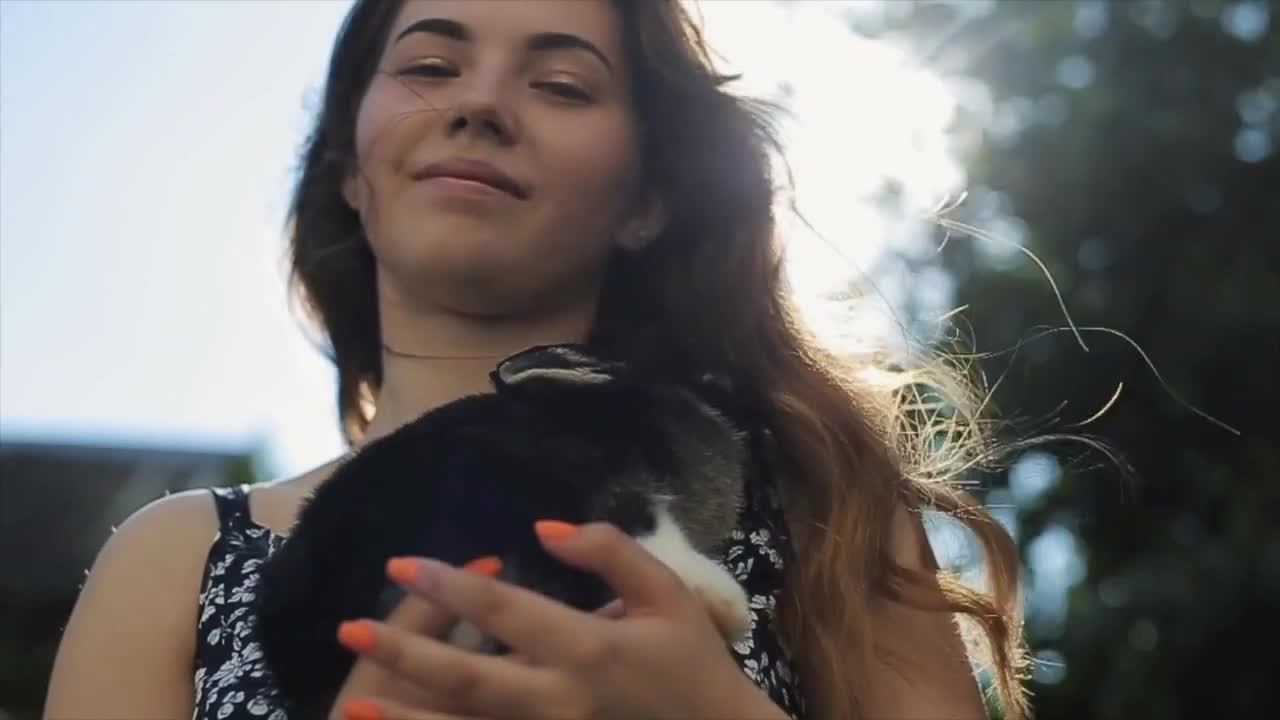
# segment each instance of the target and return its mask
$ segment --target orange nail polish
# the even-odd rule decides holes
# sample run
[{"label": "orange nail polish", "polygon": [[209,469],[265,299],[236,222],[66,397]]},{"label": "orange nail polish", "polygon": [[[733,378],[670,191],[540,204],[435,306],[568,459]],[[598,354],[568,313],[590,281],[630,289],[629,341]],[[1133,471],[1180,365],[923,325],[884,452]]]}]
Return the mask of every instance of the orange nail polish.
[{"label": "orange nail polish", "polygon": [[348,621],[340,624],[337,635],[338,640],[342,645],[355,652],[364,653],[370,652],[374,646],[374,632],[372,626],[366,621]]},{"label": "orange nail polish", "polygon": [[545,542],[557,542],[569,539],[578,532],[578,527],[572,524],[555,520],[540,520],[535,523],[535,532],[540,539]]},{"label": "orange nail polish", "polygon": [[471,561],[464,565],[462,569],[467,572],[490,577],[494,577],[502,570],[502,562],[498,557],[492,556],[485,556]]},{"label": "orange nail polish", "polygon": [[362,699],[356,699],[348,702],[343,706],[343,712],[344,720],[383,720],[384,715],[380,707],[370,701]]},{"label": "orange nail polish", "polygon": [[388,560],[386,567],[386,574],[393,580],[403,585],[410,586],[417,585],[421,574],[421,563],[411,558],[395,557]]}]

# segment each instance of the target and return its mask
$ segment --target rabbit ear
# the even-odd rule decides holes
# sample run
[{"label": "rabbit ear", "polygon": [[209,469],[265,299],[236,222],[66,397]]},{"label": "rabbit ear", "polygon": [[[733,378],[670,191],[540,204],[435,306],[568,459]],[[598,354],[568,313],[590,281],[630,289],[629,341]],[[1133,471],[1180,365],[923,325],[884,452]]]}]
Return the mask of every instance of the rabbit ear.
[{"label": "rabbit ear", "polygon": [[564,345],[555,345],[531,348],[502,362],[494,373],[494,381],[500,385],[512,386],[539,380],[574,385],[592,385],[606,383],[616,379],[620,369],[620,365],[603,361],[587,353],[584,348]]}]

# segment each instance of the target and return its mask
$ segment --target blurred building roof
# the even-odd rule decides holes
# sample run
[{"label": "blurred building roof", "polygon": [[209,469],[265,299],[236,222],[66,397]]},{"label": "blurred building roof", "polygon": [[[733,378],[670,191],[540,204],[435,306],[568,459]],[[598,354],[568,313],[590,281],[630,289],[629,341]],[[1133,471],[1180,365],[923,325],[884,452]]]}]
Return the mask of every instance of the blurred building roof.
[{"label": "blurred building roof", "polygon": [[78,586],[98,551],[116,526],[142,505],[165,494],[195,488],[251,481],[254,453],[250,447],[237,450],[196,450],[177,447],[117,446],[0,438],[0,569],[0,594],[11,599],[44,595]]}]

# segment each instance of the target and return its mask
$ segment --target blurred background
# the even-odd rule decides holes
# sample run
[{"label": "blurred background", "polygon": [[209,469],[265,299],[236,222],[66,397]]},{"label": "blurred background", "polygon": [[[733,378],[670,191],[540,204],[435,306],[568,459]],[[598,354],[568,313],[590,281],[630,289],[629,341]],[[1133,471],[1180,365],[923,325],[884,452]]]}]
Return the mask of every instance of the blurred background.
[{"label": "blurred background", "polygon": [[[1269,420],[1280,397],[1280,3],[1273,1],[753,1],[704,0],[700,10],[726,68],[744,73],[736,89],[782,101],[791,113],[781,120],[802,221],[784,212],[791,277],[810,321],[833,342],[957,348],[991,354],[979,361],[1011,440],[1038,432],[1088,432],[1118,449],[1128,467],[1075,443],[1031,448],[985,480],[984,499],[1018,539],[1026,566],[1028,630],[1037,657],[1032,686],[1040,718],[1276,717],[1276,609],[1280,594],[1280,422]],[[331,369],[291,313],[284,286],[283,216],[290,180],[346,0],[94,2],[0,0],[0,719],[37,717],[59,632],[97,548],[130,512],[168,491],[281,477],[321,464],[341,451]],[[948,563],[966,564],[965,543],[939,526],[933,538]],[[933,212],[945,205],[945,221],[979,227],[982,238],[943,230]]]}]

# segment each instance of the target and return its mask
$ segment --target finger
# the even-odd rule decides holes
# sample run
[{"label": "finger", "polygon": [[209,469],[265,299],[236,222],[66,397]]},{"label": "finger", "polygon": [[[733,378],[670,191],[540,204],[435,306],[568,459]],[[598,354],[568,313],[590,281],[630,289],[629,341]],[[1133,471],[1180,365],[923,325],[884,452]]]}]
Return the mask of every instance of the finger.
[{"label": "finger", "polygon": [[405,589],[424,596],[474,625],[483,633],[501,641],[514,651],[531,659],[536,663],[554,662],[574,653],[598,635],[588,630],[593,623],[604,629],[603,618],[576,609],[536,592],[471,572],[460,571],[433,560],[413,558],[417,571],[400,579]]},{"label": "finger", "polygon": [[616,599],[595,610],[593,614],[599,617],[610,619],[620,619],[626,616],[626,611],[625,606],[621,599]]},{"label": "finger", "polygon": [[373,694],[396,699],[415,706],[426,707],[436,707],[440,705],[439,699],[424,689],[388,672],[371,660],[364,658],[359,658],[352,668],[335,702],[339,702],[357,696]]},{"label": "finger", "polygon": [[419,634],[435,637],[442,636],[457,623],[457,616],[440,606],[414,594],[407,594],[386,618],[385,623]]},{"label": "finger", "polygon": [[[426,690],[401,678],[388,673],[374,662],[361,657],[352,667],[337,701],[360,695],[376,694],[385,698],[395,698],[410,705],[426,707],[439,707],[440,703]],[[438,605],[413,594],[406,594],[383,621],[389,625],[417,634],[433,637],[445,636],[457,621],[456,616]],[[339,639],[341,642],[343,630],[339,627]],[[333,717],[337,719],[336,708]]]},{"label": "finger", "polygon": [[471,720],[463,716],[413,708],[388,699],[358,698],[342,704],[340,713],[336,713],[337,720]]},{"label": "finger", "polygon": [[[600,576],[618,595],[628,608],[635,610],[650,609],[662,612],[686,607],[690,600],[687,588],[677,575],[642,544],[611,524],[593,523],[578,526],[551,520],[536,522],[535,529],[546,550],[565,563]],[[694,554],[678,529],[663,527],[670,519],[660,515],[653,539],[662,538],[662,545],[671,555]]]},{"label": "finger", "polygon": [[[352,667],[337,699],[341,701],[355,694],[366,694],[372,692],[415,703],[432,701],[429,694],[420,688],[388,674],[384,669],[372,662],[361,658]],[[434,604],[408,593],[395,607],[385,620],[389,624],[414,633],[430,636],[444,635],[456,622],[456,617]],[[345,645],[343,633],[350,634],[350,629],[344,624],[338,628],[338,641]]]},{"label": "finger", "polygon": [[[389,624],[434,637],[442,636],[457,623],[458,616],[439,605],[410,592],[385,620]],[[412,560],[392,557],[386,564],[386,573],[389,578],[403,586],[411,585],[417,576],[418,568]],[[486,557],[467,564],[463,569],[471,573],[493,577],[501,570],[501,563],[496,558]]]},{"label": "finger", "polygon": [[532,708],[563,706],[562,687],[551,671],[513,662],[506,658],[469,652],[434,639],[413,634],[392,626],[369,620],[359,620],[344,624],[338,638],[342,644],[396,676],[410,682],[445,701],[440,710],[475,714],[484,717],[522,717]]}]

